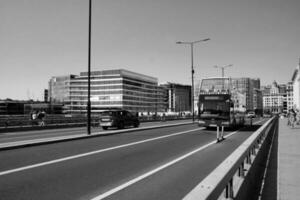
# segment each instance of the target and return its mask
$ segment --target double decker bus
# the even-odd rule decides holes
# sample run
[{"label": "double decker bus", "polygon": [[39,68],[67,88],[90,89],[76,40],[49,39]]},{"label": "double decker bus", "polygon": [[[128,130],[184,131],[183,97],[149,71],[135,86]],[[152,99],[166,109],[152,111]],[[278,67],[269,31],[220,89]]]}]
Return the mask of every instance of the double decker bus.
[{"label": "double decker bus", "polygon": [[232,127],[243,126],[245,122],[246,102],[246,95],[238,91],[234,88],[232,88],[231,79],[229,78],[208,78],[202,80],[200,88],[199,98],[198,105],[198,125],[205,127]]}]

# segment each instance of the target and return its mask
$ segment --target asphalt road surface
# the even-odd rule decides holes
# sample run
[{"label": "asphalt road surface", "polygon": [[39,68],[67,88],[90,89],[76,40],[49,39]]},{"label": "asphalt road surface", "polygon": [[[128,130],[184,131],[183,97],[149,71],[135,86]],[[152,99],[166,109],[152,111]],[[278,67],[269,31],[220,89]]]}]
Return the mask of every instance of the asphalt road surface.
[{"label": "asphalt road surface", "polygon": [[179,126],[130,132],[114,135],[62,142],[9,150],[0,151],[0,200],[7,200],[35,200],[54,199],[71,200],[82,199],[86,200],[107,199],[137,200],[146,199],[163,199],[181,199],[188,193],[236,148],[258,128],[258,126],[248,127],[240,131],[226,130],[227,139],[220,143],[216,143],[216,130],[207,130],[191,124]]}]

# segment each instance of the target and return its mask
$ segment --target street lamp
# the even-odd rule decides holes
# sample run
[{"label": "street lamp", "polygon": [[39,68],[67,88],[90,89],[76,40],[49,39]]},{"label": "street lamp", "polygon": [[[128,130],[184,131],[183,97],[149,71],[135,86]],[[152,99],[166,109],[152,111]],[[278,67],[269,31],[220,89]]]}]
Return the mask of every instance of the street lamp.
[{"label": "street lamp", "polygon": [[87,134],[90,135],[91,133],[91,105],[90,96],[91,90],[90,92],[91,80],[90,76],[91,72],[91,25],[92,7],[92,0],[89,0],[89,26],[88,35],[89,33],[88,40],[88,89],[87,112]]},{"label": "street lamp", "polygon": [[217,65],[213,67],[217,68],[221,68],[222,70],[222,78],[224,78],[224,70],[225,68],[233,66],[233,64],[228,64],[230,65],[221,66],[217,66]]},{"label": "street lamp", "polygon": [[[233,64],[228,64],[230,65],[220,66],[215,65],[214,67],[217,68],[221,68],[222,70],[222,78],[224,78],[224,72],[225,68],[233,66]],[[224,90],[224,79],[222,79],[222,90]]]},{"label": "street lamp", "polygon": [[178,44],[190,45],[191,51],[191,68],[192,80],[191,97],[191,101],[192,111],[193,123],[195,119],[194,118],[194,74],[195,70],[194,72],[193,57],[193,48],[194,44],[202,42],[205,42],[210,40],[210,38],[207,38],[205,39],[191,42],[187,42],[179,41],[175,43]]}]

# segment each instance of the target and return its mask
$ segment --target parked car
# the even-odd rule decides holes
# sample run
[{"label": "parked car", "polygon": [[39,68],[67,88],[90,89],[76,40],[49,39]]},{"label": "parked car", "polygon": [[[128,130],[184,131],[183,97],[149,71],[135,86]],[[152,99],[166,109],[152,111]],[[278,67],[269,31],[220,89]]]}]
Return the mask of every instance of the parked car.
[{"label": "parked car", "polygon": [[129,126],[138,127],[140,124],[138,117],[130,112],[126,110],[109,110],[101,112],[100,116],[100,120],[99,125],[105,130],[106,130],[110,127],[115,127],[121,129]]},{"label": "parked car", "polygon": [[251,112],[248,112],[246,116],[249,118],[254,118],[255,116],[255,112],[253,111],[249,111]]}]

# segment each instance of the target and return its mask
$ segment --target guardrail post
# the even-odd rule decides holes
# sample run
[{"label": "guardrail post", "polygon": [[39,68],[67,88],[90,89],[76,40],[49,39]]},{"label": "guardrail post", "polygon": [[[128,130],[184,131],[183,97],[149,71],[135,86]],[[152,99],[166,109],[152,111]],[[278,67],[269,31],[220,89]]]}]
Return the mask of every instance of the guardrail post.
[{"label": "guardrail post", "polygon": [[222,126],[221,133],[221,140],[225,139],[224,138],[224,126]]},{"label": "guardrail post", "polygon": [[245,173],[244,169],[245,171],[244,166],[244,161],[243,161],[240,166],[239,168],[238,175],[239,177],[244,178],[245,174]]},{"label": "guardrail post", "polygon": [[226,199],[233,199],[234,195],[233,188],[233,179],[230,179],[229,183],[226,185],[226,189],[225,196]]},{"label": "guardrail post", "polygon": [[251,154],[249,150],[247,157],[246,158],[246,162],[247,164],[251,164]]},{"label": "guardrail post", "polygon": [[217,144],[220,140],[218,139],[220,138],[219,127],[218,125],[217,128]]}]

